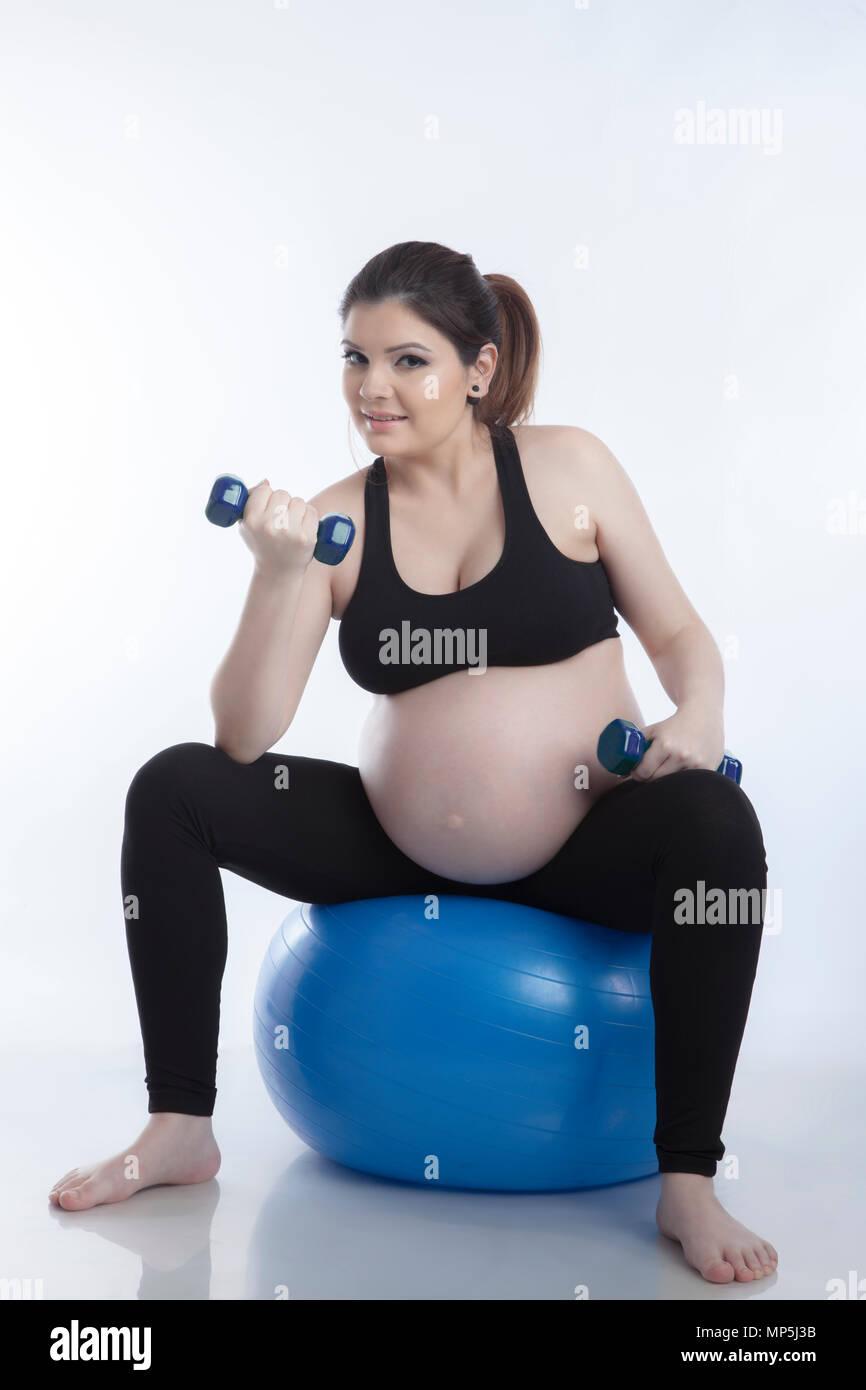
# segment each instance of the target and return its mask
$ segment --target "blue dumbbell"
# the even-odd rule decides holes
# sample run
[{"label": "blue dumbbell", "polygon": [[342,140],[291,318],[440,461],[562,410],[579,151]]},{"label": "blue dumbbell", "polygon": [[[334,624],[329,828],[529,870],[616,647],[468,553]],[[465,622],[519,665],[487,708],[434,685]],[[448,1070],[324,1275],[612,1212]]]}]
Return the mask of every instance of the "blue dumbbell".
[{"label": "blue dumbbell", "polygon": [[[597,751],[598,762],[609,771],[620,776],[627,776],[640,761],[653,740],[647,738],[632,722],[616,718],[606,726],[599,739]],[[716,771],[740,784],[743,764],[726,750],[723,759]]]},{"label": "blue dumbbell", "polygon": [[[242,480],[233,475],[222,475],[215,480],[205,510],[205,515],[210,522],[221,527],[229,527],[242,518],[248,497],[248,490]],[[321,518],[318,527],[318,535],[313,557],[323,563],[335,565],[342,561],[352,544],[356,529],[353,521],[347,514],[331,513]]]}]

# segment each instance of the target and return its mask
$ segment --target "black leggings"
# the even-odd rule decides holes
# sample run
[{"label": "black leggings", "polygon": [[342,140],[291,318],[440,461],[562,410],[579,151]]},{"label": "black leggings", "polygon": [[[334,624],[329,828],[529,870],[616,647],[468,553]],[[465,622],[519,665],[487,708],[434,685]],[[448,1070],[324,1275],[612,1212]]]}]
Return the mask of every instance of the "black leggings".
[{"label": "black leggings", "polygon": [[[189,742],[165,748],[137,770],[126,798],[121,873],[127,940],[143,1042],[150,1113],[168,1111],[209,1117],[214,1108],[221,983],[227,954],[227,926],[220,867],[298,902],[324,903],[407,894],[458,894],[505,899],[630,932],[652,931],[650,979],[655,1021],[656,1147],[660,1172],[681,1171],[713,1176],[725,1150],[720,1137],[751,997],[761,942],[768,868],[758,817],[742,788],[713,770],[686,769],[646,782],[625,779],[600,797],[556,855],[538,871],[503,884],[469,884],[439,876],[414,862],[393,844],[373,814],[356,766],[273,751],[246,765],[205,743]],[[681,920],[682,889],[701,894],[700,880],[740,907],[718,920]],[[288,790],[278,770],[289,767]]]}]

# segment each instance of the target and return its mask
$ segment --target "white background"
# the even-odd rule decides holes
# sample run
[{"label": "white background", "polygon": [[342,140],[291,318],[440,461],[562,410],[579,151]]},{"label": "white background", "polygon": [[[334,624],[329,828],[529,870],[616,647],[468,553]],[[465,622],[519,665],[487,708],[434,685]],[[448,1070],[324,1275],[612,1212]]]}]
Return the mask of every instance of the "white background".
[{"label": "white background", "polygon": [[[2,945],[0,1043],[7,1058],[23,1046],[99,1051],[106,1060],[139,1038],[118,881],[124,798],[135,769],[167,744],[214,738],[207,691],[242,609],[252,561],[238,534],[208,526],[202,508],[214,476],[226,470],[307,496],[374,457],[350,427],[341,389],[339,296],[369,256],[402,239],[439,240],[520,281],[537,307],[545,350],[535,423],[583,425],[607,442],[635,482],[677,575],[726,656],[726,745],[745,761],[744,786],[762,822],[770,869],[768,921],[742,1057],[853,1065],[863,1052],[863,654],[866,533],[828,530],[833,500],[852,497],[864,527],[864,55],[866,4],[825,3],[544,3],[334,4],[86,0],[8,7],[0,55],[3,551]],[[251,1045],[252,989],[266,944],[292,903],[223,872],[230,929],[220,1044]],[[342,670],[332,624],[293,726],[278,747],[355,763],[357,733],[370,698]],[[704,106],[780,112],[782,143],[680,144],[675,112]],[[627,668],[649,722],[674,710],[635,637],[621,620]]]}]

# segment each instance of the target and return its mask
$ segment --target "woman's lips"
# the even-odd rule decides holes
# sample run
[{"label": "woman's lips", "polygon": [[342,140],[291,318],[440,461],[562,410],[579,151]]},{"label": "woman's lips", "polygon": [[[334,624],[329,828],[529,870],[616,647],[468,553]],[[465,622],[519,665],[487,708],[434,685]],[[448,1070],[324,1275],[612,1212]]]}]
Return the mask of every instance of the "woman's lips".
[{"label": "woman's lips", "polygon": [[392,419],[378,419],[363,412],[362,413],[370,428],[377,432],[389,430],[398,424],[403,422],[406,418],[402,416]]}]

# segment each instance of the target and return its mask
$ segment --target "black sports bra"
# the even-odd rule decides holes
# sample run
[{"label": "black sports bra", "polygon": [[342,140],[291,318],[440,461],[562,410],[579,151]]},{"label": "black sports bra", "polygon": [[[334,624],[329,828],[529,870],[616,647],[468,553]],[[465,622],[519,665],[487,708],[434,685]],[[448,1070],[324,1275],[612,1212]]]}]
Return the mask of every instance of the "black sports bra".
[{"label": "black sports bra", "polygon": [[507,427],[502,438],[491,435],[505,518],[505,544],[498,563],[483,578],[461,590],[443,594],[427,594],[408,587],[397,572],[391,547],[387,474],[382,456],[369,466],[365,483],[365,531],[361,565],[356,587],[340,622],[338,644],[345,669],[359,686],[376,694],[394,694],[459,670],[483,671],[488,666],[528,666],[558,662],[603,639],[620,636],[608,579],[600,557],[591,562],[572,559],[555,547],[532,506],[514,434]]}]

